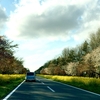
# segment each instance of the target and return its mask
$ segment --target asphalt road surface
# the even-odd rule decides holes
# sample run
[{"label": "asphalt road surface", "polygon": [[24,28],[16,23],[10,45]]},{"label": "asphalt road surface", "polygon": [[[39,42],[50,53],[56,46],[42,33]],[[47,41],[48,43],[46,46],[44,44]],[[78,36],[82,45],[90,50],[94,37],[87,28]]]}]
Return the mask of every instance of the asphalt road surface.
[{"label": "asphalt road surface", "polygon": [[98,95],[88,92],[84,91],[80,89],[75,88],[68,85],[63,84],[58,82],[56,82],[42,78],[37,77],[37,81],[35,82],[24,82],[10,97],[6,100],[100,100],[100,95],[96,94]]}]

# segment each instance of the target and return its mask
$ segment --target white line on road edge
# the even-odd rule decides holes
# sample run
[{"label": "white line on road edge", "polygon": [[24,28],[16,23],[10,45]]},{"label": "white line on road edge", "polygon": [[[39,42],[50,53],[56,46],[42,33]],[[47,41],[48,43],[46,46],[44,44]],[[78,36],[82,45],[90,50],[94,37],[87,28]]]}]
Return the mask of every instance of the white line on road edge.
[{"label": "white line on road edge", "polygon": [[51,90],[52,92],[56,92],[48,86],[46,87]]},{"label": "white line on road edge", "polygon": [[25,80],[17,86],[13,91],[6,96],[3,100],[7,100],[19,87],[25,82]]}]

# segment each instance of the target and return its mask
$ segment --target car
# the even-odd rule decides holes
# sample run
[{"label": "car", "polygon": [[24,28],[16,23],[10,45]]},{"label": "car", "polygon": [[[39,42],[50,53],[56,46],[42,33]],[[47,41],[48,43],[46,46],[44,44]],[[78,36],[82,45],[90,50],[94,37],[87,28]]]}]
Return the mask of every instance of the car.
[{"label": "car", "polygon": [[26,75],[25,80],[26,78],[26,82],[31,81],[36,81],[36,79],[35,72],[27,72]]}]

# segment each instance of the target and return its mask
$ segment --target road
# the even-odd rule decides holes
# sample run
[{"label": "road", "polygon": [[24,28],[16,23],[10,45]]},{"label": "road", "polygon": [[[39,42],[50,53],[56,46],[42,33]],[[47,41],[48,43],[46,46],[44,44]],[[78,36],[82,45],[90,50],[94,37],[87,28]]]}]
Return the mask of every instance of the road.
[{"label": "road", "polygon": [[37,77],[37,81],[35,82],[24,82],[10,97],[6,100],[100,100],[100,95],[98,95],[88,92],[84,91],[80,89],[74,88],[68,85],[63,84],[58,82],[56,82],[49,80],[43,78]]}]

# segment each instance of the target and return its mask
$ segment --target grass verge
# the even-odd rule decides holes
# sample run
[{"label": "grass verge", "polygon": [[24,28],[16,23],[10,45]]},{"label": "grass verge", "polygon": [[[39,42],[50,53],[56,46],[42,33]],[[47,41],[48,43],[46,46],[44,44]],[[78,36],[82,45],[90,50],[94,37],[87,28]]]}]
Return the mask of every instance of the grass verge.
[{"label": "grass verge", "polygon": [[1,75],[0,73],[0,100],[3,98],[9,93],[17,86],[25,79],[25,75]]},{"label": "grass verge", "polygon": [[93,78],[83,77],[68,76],[64,76],[50,75],[38,75],[40,76],[48,79],[52,79],[52,80],[60,82],[74,86],[80,88],[93,92],[100,94],[100,79]]}]

